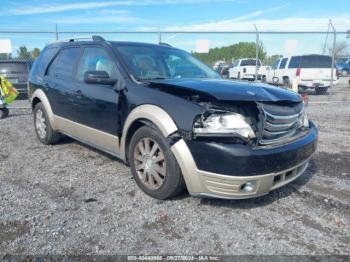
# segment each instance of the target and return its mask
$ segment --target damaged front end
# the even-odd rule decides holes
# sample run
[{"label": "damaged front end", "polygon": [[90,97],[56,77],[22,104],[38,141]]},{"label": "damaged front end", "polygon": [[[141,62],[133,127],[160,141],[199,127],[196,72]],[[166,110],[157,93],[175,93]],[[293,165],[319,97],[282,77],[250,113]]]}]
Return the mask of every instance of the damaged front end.
[{"label": "damaged front end", "polygon": [[193,126],[193,139],[220,142],[244,144],[255,146],[267,146],[280,145],[291,141],[301,137],[306,134],[309,128],[309,122],[305,110],[303,102],[292,102],[288,101],[274,102],[232,101],[233,102],[199,102],[197,103],[206,108],[205,112],[197,117]]}]

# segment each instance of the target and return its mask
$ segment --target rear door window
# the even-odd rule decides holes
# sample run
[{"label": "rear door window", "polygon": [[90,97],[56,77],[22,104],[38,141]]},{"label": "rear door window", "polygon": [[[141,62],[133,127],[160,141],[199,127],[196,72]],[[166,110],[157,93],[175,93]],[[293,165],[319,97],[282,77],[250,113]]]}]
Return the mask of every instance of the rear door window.
[{"label": "rear door window", "polygon": [[284,69],[286,65],[288,58],[283,58],[280,64],[279,69]]},{"label": "rear door window", "polygon": [[48,75],[63,79],[72,79],[75,72],[76,65],[80,55],[80,48],[78,47],[73,47],[69,48],[65,48],[61,50],[54,60],[50,66],[48,70]]}]

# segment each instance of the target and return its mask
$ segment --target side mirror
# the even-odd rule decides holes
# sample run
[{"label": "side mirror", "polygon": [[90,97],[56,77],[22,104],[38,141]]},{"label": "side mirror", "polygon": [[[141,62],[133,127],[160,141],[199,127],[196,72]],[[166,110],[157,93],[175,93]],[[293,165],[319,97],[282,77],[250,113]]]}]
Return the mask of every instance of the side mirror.
[{"label": "side mirror", "polygon": [[116,79],[111,79],[106,71],[86,71],[84,75],[84,82],[90,84],[110,85],[114,85],[117,81]]}]

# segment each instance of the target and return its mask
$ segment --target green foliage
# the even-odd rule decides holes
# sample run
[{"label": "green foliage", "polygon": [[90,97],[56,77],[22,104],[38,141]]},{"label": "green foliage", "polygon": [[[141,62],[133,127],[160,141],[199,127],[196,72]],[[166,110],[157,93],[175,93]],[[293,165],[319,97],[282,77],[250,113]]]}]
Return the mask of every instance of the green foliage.
[{"label": "green foliage", "polygon": [[[211,48],[208,53],[193,53],[193,55],[208,64],[212,64],[219,60],[225,60],[226,62],[230,62],[235,59],[244,58],[256,58],[256,44],[253,42],[239,42],[239,43],[224,47]],[[263,46],[259,44],[259,59],[263,60],[266,56],[266,52],[264,52]]]},{"label": "green foliage", "polygon": [[18,50],[17,51],[17,58],[22,59],[29,59],[31,58],[31,54],[28,50],[26,46],[22,46],[18,48],[20,49]]},{"label": "green foliage", "polygon": [[35,59],[39,56],[40,53],[40,49],[38,48],[34,48],[31,52],[31,56],[34,60]]},{"label": "green foliage", "polygon": [[7,60],[12,58],[12,54],[8,54],[2,53],[0,55],[0,60]]},{"label": "green foliage", "polygon": [[271,56],[266,56],[265,59],[262,60],[263,65],[270,65],[278,59],[284,57],[281,55],[273,55]]},{"label": "green foliage", "polygon": [[21,46],[17,51],[17,58],[20,59],[34,59],[38,57],[40,53],[40,49],[38,48],[34,48],[32,51],[28,51],[28,50],[26,46]]}]

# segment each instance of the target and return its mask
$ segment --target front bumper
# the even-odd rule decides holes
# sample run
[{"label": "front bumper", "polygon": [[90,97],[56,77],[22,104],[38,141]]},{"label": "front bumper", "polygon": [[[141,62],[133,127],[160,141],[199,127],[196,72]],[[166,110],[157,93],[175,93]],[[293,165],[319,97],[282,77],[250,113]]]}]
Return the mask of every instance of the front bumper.
[{"label": "front bumper", "polygon": [[[199,151],[196,151],[183,140],[181,140],[174,144],[171,149],[175,156],[181,168],[189,193],[195,196],[213,197],[233,199],[239,199],[255,197],[263,195],[292,181],[301,175],[307,168],[309,159],[316,150],[317,142],[317,131],[312,122],[308,134],[299,139],[288,144],[272,148],[261,148],[253,150],[242,150],[241,145],[236,145],[239,150],[234,150],[234,146],[230,145],[226,147],[219,147],[219,144],[211,143],[214,149],[217,146],[219,150],[210,150],[206,147],[202,148],[201,156],[207,156],[199,160],[198,155]],[[244,191],[244,187],[248,182],[256,184],[252,191]],[[211,168],[204,169],[203,163],[211,163]],[[223,153],[218,155],[219,151]]]}]

